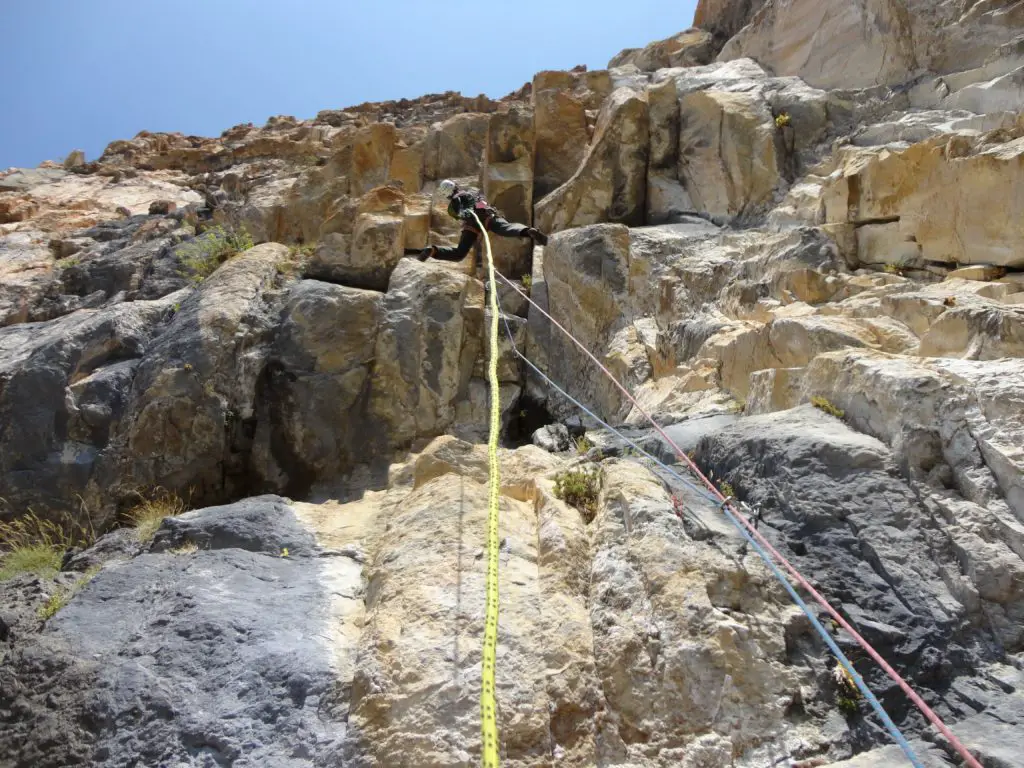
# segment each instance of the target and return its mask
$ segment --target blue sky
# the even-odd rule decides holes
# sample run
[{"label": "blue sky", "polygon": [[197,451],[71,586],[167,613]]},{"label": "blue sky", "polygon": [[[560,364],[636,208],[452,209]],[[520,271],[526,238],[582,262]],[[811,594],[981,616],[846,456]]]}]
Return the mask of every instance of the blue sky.
[{"label": "blue sky", "polygon": [[409,0],[288,0],[198,0],[168,3],[139,0],[3,0],[0,12],[0,71],[6,72],[0,98],[0,170],[60,158],[78,147],[94,160],[111,140],[130,138],[142,129],[211,136],[244,121],[262,125],[272,114],[311,118],[320,110],[449,90],[500,97],[525,84],[536,71],[586,65],[591,69],[603,68],[617,51],[667,37],[691,26],[696,0],[669,2],[649,0],[535,0],[433,3]]}]

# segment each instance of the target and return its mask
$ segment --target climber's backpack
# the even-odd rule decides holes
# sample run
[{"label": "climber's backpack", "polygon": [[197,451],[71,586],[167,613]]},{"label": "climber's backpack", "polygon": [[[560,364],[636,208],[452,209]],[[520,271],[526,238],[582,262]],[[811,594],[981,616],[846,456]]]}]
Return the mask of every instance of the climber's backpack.
[{"label": "climber's backpack", "polygon": [[500,212],[488,203],[481,193],[471,189],[466,189],[460,191],[450,199],[447,213],[454,218],[461,220],[465,225],[476,229],[476,221],[467,213],[471,209],[486,227],[489,219],[496,215],[500,215]]}]

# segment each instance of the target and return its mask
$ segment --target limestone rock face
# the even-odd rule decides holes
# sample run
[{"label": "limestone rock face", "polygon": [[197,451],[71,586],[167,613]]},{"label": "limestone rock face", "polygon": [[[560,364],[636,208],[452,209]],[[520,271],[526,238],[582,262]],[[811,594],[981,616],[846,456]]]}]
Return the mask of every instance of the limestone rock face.
[{"label": "limestone rock face", "polygon": [[680,103],[680,176],[699,210],[721,218],[731,218],[768,203],[779,180],[779,163],[776,152],[776,131],[771,112],[763,99],[746,94],[699,91],[682,96]]},{"label": "limestone rock face", "polygon": [[432,127],[426,141],[424,152],[424,179],[439,180],[448,177],[460,177],[475,175],[478,171],[486,142],[490,118],[482,114],[466,114],[453,117],[441,124]]},{"label": "limestone rock face", "polygon": [[[481,169],[482,177],[482,191],[486,199],[503,213],[508,220],[529,225],[533,220],[533,205],[535,138],[533,115],[525,111],[511,111],[492,115],[489,121],[486,150]],[[529,272],[533,245],[531,240],[491,237],[491,244],[498,269],[507,276],[516,277]]]},{"label": "limestone rock face", "polygon": [[1012,138],[1019,130],[980,140],[963,137],[943,137],[916,143],[904,150],[854,160],[824,186],[826,221],[860,224],[875,221],[890,222],[868,231],[887,233],[883,236],[864,237],[858,256],[863,263],[893,262],[908,264],[924,261],[1024,267],[1024,257],[1019,246],[1023,234],[1020,216],[1015,215],[1024,192],[1020,187],[1024,157],[1024,137]]},{"label": "limestone rock face", "polygon": [[383,432],[398,446],[424,434],[439,433],[454,422],[457,398],[467,391],[475,357],[467,354],[467,346],[474,351],[480,347],[469,344],[470,337],[478,338],[483,314],[475,315],[465,307],[471,283],[467,276],[430,264],[408,259],[402,261],[393,275],[383,306],[383,314],[374,354],[376,362],[371,383],[370,415],[374,422],[386,426]]},{"label": "limestone rock face", "polygon": [[[924,69],[937,72],[962,71],[983,65],[995,46],[1013,40],[1024,28],[1024,13],[1016,3],[1000,2],[978,4],[966,2],[936,3],[932,0],[911,0],[906,3],[878,0],[852,4],[823,2],[767,0],[744,29],[738,30],[719,55],[721,60],[749,57],[759,60],[779,75],[798,75],[814,86],[830,88],[858,88],[907,82]],[[699,26],[727,22],[735,3],[712,9],[709,3]]]},{"label": "limestone rock face", "polygon": [[[553,238],[545,250],[544,269],[548,309],[559,322],[574,329],[573,334],[592,350],[598,351],[606,347],[625,320],[620,302],[627,296],[630,288],[629,231],[624,225],[602,224],[568,231]],[[559,333],[553,331],[548,340],[548,367],[555,381],[570,382],[584,389],[573,388],[574,394],[583,397],[585,402],[599,403],[604,413],[613,414],[621,408],[621,394],[602,377],[588,375],[593,365],[574,344]]]},{"label": "limestone rock face", "polygon": [[573,80],[571,73],[555,72],[542,72],[535,77],[532,86],[536,136],[535,193],[538,200],[560,186],[572,177],[583,158],[590,140],[586,110],[588,106],[584,94],[579,94],[572,88]]},{"label": "limestone rock face", "polygon": [[[183,759],[199,726],[220,755],[251,755],[275,763],[420,764],[471,763],[479,758],[478,687],[484,597],[488,462],[486,448],[445,436],[392,467],[381,490],[364,490],[349,502],[299,503],[268,495],[166,519],[145,554],[135,554],[110,538],[79,558],[103,568],[41,632],[0,599],[14,637],[1,672],[13,714],[0,738],[5,753],[23,760],[75,760],[113,766],[123,759],[124,736],[132,733],[131,753],[161,762]],[[568,765],[755,764],[766,755],[839,764],[853,755],[854,727],[835,711],[836,679],[810,625],[759,560],[703,496],[671,486],[631,459],[570,463],[532,446],[500,452],[501,592],[497,686],[504,763],[526,767],[556,760]],[[1018,699],[1003,687],[1017,685],[1020,672],[987,659],[969,617],[978,612],[1012,622],[1021,597],[977,556],[1016,570],[1012,553],[986,541],[979,510],[956,509],[957,524],[929,526],[931,506],[886,470],[891,457],[885,444],[809,407],[714,427],[696,444],[696,458],[756,503],[777,548],[802,541],[801,567],[826,590],[842,589],[851,621],[896,660],[912,657],[916,684],[946,683],[941,711],[985,705],[971,720],[986,734],[981,753],[994,755],[1023,721]],[[554,479],[569,468],[595,473],[593,517],[557,499]],[[246,681],[244,696],[231,684],[190,684],[197,663],[209,678]],[[45,601],[19,580],[19,612]],[[193,701],[202,715],[167,715],[168,705]],[[960,663],[943,666],[940,646],[956,649]],[[143,601],[140,591],[155,582],[164,587]],[[50,735],[45,744],[28,733],[41,727]],[[259,642],[226,642],[238,631]],[[278,715],[270,723],[260,713],[273,704]],[[961,576],[957,557],[976,563]],[[117,737],[100,723],[119,722]],[[781,479],[775,466],[795,468]],[[286,647],[287,664],[272,653]],[[796,532],[811,519],[814,532]],[[798,512],[785,499],[801,499]]]},{"label": "limestone rock face", "polygon": [[714,55],[712,34],[704,30],[693,28],[685,31],[673,37],[652,43],[642,49],[623,51],[610,61],[609,69],[618,68],[632,65],[643,71],[654,71],[666,68],[706,65],[710,63]]},{"label": "limestone rock face", "polygon": [[289,290],[266,373],[258,388],[257,429],[255,439],[255,469],[265,485],[303,494],[315,479],[341,473],[358,463],[361,449],[369,442],[365,409],[378,332],[385,298],[379,293],[305,279]]},{"label": "limestone rock face", "polygon": [[611,95],[599,117],[592,145],[577,172],[564,184],[536,204],[537,225],[542,231],[551,232],[607,221],[634,225],[643,223],[645,206],[647,161],[649,153],[648,108],[646,100],[631,89],[623,87]]},{"label": "limestone rock face", "polygon": [[4,414],[0,434],[0,492],[12,511],[33,507],[41,514],[68,507],[62,498],[76,492],[84,495],[102,451],[124,418],[131,401],[129,393],[139,357],[156,334],[171,305],[172,299],[124,304],[111,311],[82,310],[46,324],[16,324],[0,330],[0,413]]},{"label": "limestone rock face", "polygon": [[698,0],[693,24],[698,28],[712,32],[719,41],[723,43],[738,33],[765,4],[765,0]]},{"label": "limestone rock face", "polygon": [[244,482],[235,444],[244,422],[253,416],[255,383],[266,351],[264,335],[272,326],[264,304],[279,262],[288,254],[286,246],[268,243],[245,252],[216,271],[180,307],[171,320],[171,326],[143,356],[132,384],[134,396],[125,418],[126,427],[107,454],[95,487],[96,494],[109,490],[104,486],[131,483],[141,488],[157,485],[185,494],[190,487],[197,498],[217,498],[235,483]]}]

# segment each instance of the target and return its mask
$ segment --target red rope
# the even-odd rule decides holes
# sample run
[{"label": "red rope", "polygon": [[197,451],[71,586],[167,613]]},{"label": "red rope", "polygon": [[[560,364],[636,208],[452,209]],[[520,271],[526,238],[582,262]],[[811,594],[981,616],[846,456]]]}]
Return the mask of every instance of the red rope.
[{"label": "red rope", "polygon": [[[899,686],[931,723],[941,732],[970,768],[982,768],[981,765],[945,724],[898,673],[877,652],[831,605],[771,543],[741,514],[736,511],[734,506],[730,503],[736,517],[747,529],[780,563],[790,574],[855,640]],[[563,326],[535,302],[515,284],[497,272],[499,277],[516,291],[566,335],[589,357],[668,443],[677,454],[721,502],[726,503],[726,499],[693,462],[643,408],[634,396],[621,384],[604,364]]]}]

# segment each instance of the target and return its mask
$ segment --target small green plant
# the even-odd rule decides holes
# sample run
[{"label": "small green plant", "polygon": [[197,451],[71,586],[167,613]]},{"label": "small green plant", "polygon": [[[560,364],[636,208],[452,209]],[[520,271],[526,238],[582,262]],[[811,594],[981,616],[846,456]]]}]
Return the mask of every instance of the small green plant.
[{"label": "small green plant", "polygon": [[841,712],[847,717],[851,717],[857,714],[859,707],[856,699],[851,697],[838,694],[836,698],[836,703]]},{"label": "small green plant", "polygon": [[37,611],[37,615],[40,620],[45,621],[51,618],[70,601],[71,595],[70,590],[58,589],[48,599]]},{"label": "small green plant", "polygon": [[251,236],[244,227],[238,230],[228,229],[222,226],[216,226],[182,246],[178,250],[178,256],[183,268],[180,273],[183,277],[187,277],[195,284],[199,284],[215,271],[223,262],[235,255],[252,248],[254,244]]},{"label": "small green plant", "polygon": [[845,415],[845,412],[834,405],[827,399],[821,396],[815,396],[811,398],[811,404],[816,408],[838,419],[843,419]]},{"label": "small green plant", "polygon": [[862,696],[851,675],[841,664],[837,663],[832,672],[833,679],[837,687],[836,696],[836,705],[845,716],[850,717],[857,714]]},{"label": "small green plant", "polygon": [[593,442],[585,435],[575,439],[573,443],[576,453],[581,456],[586,455],[594,446]]},{"label": "small green plant", "polygon": [[896,263],[885,264],[883,267],[884,272],[888,274],[894,274],[900,276],[905,276],[906,271],[911,268],[913,261],[910,259],[905,258]]},{"label": "small green plant", "polygon": [[128,513],[128,517],[135,530],[136,537],[140,542],[147,543],[152,540],[164,519],[168,517],[174,517],[186,511],[188,504],[175,494],[162,488],[157,488],[148,498],[139,493],[140,503]]},{"label": "small green plant", "polygon": [[533,282],[531,274],[526,274],[521,277],[521,282],[526,293],[530,293],[532,288],[532,284]]},{"label": "small green plant", "polygon": [[81,259],[76,256],[68,256],[57,260],[56,265],[62,269],[67,269],[75,266],[81,263]]},{"label": "small green plant", "polygon": [[37,611],[38,618],[44,622],[48,620],[69,603],[72,598],[100,571],[99,566],[90,569],[70,587],[59,587]]},{"label": "small green plant", "polygon": [[719,485],[719,489],[722,495],[727,498],[735,498],[735,492],[733,488],[729,482],[725,481],[721,481]]},{"label": "small green plant", "polygon": [[598,475],[596,470],[576,469],[568,469],[556,475],[554,491],[556,497],[579,510],[585,522],[589,524],[594,519],[597,510],[598,490]]},{"label": "small green plant", "polygon": [[62,514],[58,521],[43,519],[30,510],[28,514],[8,522],[0,522],[0,582],[21,574],[29,573],[44,577],[51,577],[58,572],[65,552],[74,547],[86,547],[91,545],[96,538],[90,522],[83,524],[67,513]]},{"label": "small green plant", "polygon": [[791,119],[787,112],[783,112],[775,117],[775,123],[778,128],[783,128],[791,124]]},{"label": "small green plant", "polygon": [[193,554],[199,551],[198,545],[194,542],[188,542],[180,546],[169,550],[169,553],[173,555],[186,555]]},{"label": "small green plant", "polygon": [[279,275],[290,277],[301,273],[310,259],[314,256],[316,248],[316,243],[309,244],[297,244],[290,246],[287,258],[283,259],[276,264],[276,269]]}]

